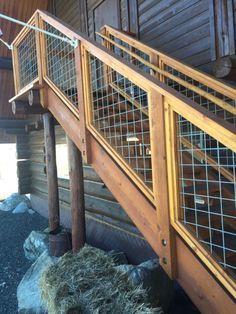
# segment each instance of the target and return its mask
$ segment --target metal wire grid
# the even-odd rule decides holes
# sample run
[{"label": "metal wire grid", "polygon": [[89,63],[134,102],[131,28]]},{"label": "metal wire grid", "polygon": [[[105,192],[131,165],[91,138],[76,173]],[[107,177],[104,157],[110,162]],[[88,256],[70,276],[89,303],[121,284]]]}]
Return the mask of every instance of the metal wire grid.
[{"label": "metal wire grid", "polygon": [[[136,66],[140,69],[146,73],[150,73],[151,69],[147,66],[138,60],[133,56],[132,56],[128,53],[120,48],[116,46],[111,44],[111,50],[116,54],[128,62],[129,62]],[[114,36],[110,35],[110,38],[118,44],[129,50],[133,53],[140,57],[144,60],[149,62],[151,60],[150,59],[149,55],[138,49],[132,46],[126,42],[121,40],[122,39],[117,38]]]},{"label": "metal wire grid", "polygon": [[34,81],[38,76],[37,52],[36,49],[36,38],[35,31],[31,29],[22,41],[17,48],[19,71],[20,89],[21,89],[26,86],[30,83]]},{"label": "metal wire grid", "polygon": [[[178,146],[179,184],[180,185],[181,215],[180,219],[187,229],[191,231],[196,238],[202,243],[223,268],[235,276],[236,272],[236,168],[235,164],[236,158],[236,153],[235,153],[182,117],[178,116],[177,122],[178,138],[177,136]],[[232,175],[232,180],[229,180],[223,176],[223,168],[229,171]],[[207,157],[211,153],[214,157],[216,164],[210,163]],[[225,155],[227,155],[227,162],[225,162]],[[211,146],[214,142],[214,148]]]},{"label": "metal wire grid", "polygon": [[[46,39],[46,48],[47,76],[59,89],[69,100],[73,105],[78,106],[78,97],[76,81],[76,76],[75,57],[74,48],[70,44],[53,37],[45,35]],[[65,35],[49,24],[45,22],[44,25],[45,30],[49,32],[62,37],[66,37]]]},{"label": "metal wire grid", "polygon": [[[165,81],[168,85],[176,90],[209,110],[222,118],[235,125],[236,125],[236,116],[223,109],[214,103],[196,93],[173,80],[166,78]],[[204,91],[208,92],[208,93],[217,97],[226,102],[236,108],[236,101],[225,96],[226,95],[221,94],[205,85],[178,71],[172,67],[165,65],[164,70],[185,81],[192,84],[194,86],[198,87]],[[129,54],[118,47],[111,45],[111,50],[122,58],[138,67],[142,70],[147,73],[152,73],[152,70],[134,57]],[[110,35],[110,39],[114,40],[117,43],[128,49],[144,60],[150,62],[149,54],[148,55],[124,41],[114,36]]]},{"label": "metal wire grid", "polygon": [[90,81],[92,105],[92,124],[115,150],[116,150],[146,184],[150,188],[152,188],[152,179],[151,156],[150,137],[147,93],[129,80],[119,73],[108,67],[96,57],[89,55],[89,64],[91,83]]},{"label": "metal wire grid", "polygon": [[[179,83],[173,80],[166,78],[166,84],[172,88],[173,88],[182,94],[191,99],[223,119],[235,125],[236,125],[236,117],[232,114],[225,110],[220,107],[213,102],[201,96],[197,93],[185,87]],[[164,69],[168,72],[179,78],[208,93],[226,102],[232,106],[232,107],[236,107],[236,100],[231,99],[224,95],[219,93],[213,89],[209,87],[178,71],[172,67],[165,65]]]}]

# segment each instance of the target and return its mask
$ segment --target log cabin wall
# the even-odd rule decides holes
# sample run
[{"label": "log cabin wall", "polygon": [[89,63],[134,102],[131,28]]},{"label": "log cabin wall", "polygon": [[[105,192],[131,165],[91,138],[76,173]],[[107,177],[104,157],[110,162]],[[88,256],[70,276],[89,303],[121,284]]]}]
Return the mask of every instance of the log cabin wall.
[{"label": "log cabin wall", "polygon": [[[214,0],[193,0],[189,1],[185,0],[178,1],[174,0],[84,0],[80,1],[74,0],[59,0],[54,2],[54,14],[79,30],[85,32],[91,37],[95,38],[95,32],[103,22],[112,24],[117,27],[135,34],[142,41],[186,63],[197,67],[206,72],[212,72],[214,57],[216,48],[212,31],[215,22],[211,12],[211,4],[216,5]],[[231,0],[234,10],[234,21],[236,30],[236,0]],[[109,3],[114,8],[114,12],[118,19],[111,18],[111,9]],[[99,21],[96,16],[97,10],[101,16]],[[115,12],[117,6],[118,13]]]},{"label": "log cabin wall", "polygon": [[[102,248],[107,249],[115,248],[120,249],[127,253],[129,259],[135,263],[139,262],[146,258],[154,255],[154,253],[133,224],[125,212],[92,168],[88,165],[84,165],[84,181],[85,195],[86,221],[88,242]],[[30,159],[24,162],[24,164],[18,165],[18,169],[24,170],[27,162],[26,178],[20,173],[21,177],[19,187],[25,193],[27,188],[27,193],[31,193],[33,208],[45,216],[47,216],[47,199],[48,195],[47,188],[47,180],[45,156],[44,135],[43,130],[39,131],[34,131],[29,133],[28,139],[25,138],[20,141],[29,144],[27,149],[30,154]],[[69,179],[60,177],[58,178],[60,209],[62,222],[65,226],[70,227],[70,202]],[[64,131],[60,126],[55,126],[56,140],[56,144],[66,144],[66,137]]]}]

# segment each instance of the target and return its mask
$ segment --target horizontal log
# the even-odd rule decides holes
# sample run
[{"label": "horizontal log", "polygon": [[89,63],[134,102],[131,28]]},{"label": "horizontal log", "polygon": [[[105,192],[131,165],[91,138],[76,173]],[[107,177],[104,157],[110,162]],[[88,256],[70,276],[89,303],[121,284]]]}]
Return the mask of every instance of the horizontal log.
[{"label": "horizontal log", "polygon": [[18,145],[19,144],[25,144],[27,143],[28,145],[29,141],[29,137],[27,133],[25,134],[21,134],[17,135],[16,140]]},{"label": "horizontal log", "polygon": [[[102,214],[92,212],[87,209],[85,214],[87,219],[96,219],[97,222],[108,225],[112,228],[118,228],[122,231],[132,233],[135,235],[139,234],[137,231],[136,227],[130,222],[129,221],[125,222],[121,220],[121,221],[115,218],[102,215]],[[36,188],[34,187],[31,192],[32,194],[37,196],[43,199],[47,199],[47,193],[41,192]],[[61,213],[66,211],[70,212],[70,205],[61,201],[60,202],[60,209]]]},{"label": "horizontal log", "polygon": [[48,112],[39,104],[32,106],[28,105],[30,104],[25,101],[21,101],[17,100],[12,102],[12,110],[13,114],[42,114],[46,112]]},{"label": "horizontal log", "polygon": [[30,158],[30,154],[29,150],[21,149],[17,149],[17,151],[16,156],[17,154],[17,159],[28,159]]},{"label": "horizontal log", "polygon": [[36,171],[46,174],[46,165],[43,163],[41,163],[31,162],[30,166],[30,170],[35,171]]},{"label": "horizontal log", "polygon": [[4,128],[5,134],[14,134],[12,135],[17,134],[15,135],[20,134],[25,135],[26,133],[25,129],[21,128],[12,128],[8,129],[9,128],[5,129]]},{"label": "horizontal log", "polygon": [[46,159],[45,154],[31,154],[30,159],[32,162],[40,163],[44,163],[44,164],[46,163]]},{"label": "horizontal log", "polygon": [[36,105],[40,104],[40,94],[39,90],[38,90],[32,89],[34,90],[30,90],[28,93],[28,101],[30,106]]},{"label": "horizontal log", "polygon": [[[85,206],[87,211],[98,213],[105,216],[112,217],[119,220],[130,222],[130,218],[128,216],[125,212],[117,202],[112,201],[86,194],[85,195]],[[60,202],[62,202],[68,205],[69,207],[70,203],[70,190],[59,187],[59,196]],[[47,192],[47,187],[44,182],[41,182],[37,180],[33,180],[32,183],[32,188],[34,191],[36,190],[41,192],[47,195],[48,191]]]},{"label": "horizontal log", "polygon": [[236,80],[236,55],[231,55],[233,56],[227,56],[216,60],[213,66],[213,73],[217,78],[221,78],[228,79],[234,81]]},{"label": "horizontal log", "polygon": [[32,188],[31,185],[18,185],[18,193],[21,194],[30,194],[32,192]]},{"label": "horizontal log", "polygon": [[0,128],[9,128],[7,129],[14,128],[23,128],[24,130],[24,127],[27,122],[27,120],[10,119],[0,119]]}]

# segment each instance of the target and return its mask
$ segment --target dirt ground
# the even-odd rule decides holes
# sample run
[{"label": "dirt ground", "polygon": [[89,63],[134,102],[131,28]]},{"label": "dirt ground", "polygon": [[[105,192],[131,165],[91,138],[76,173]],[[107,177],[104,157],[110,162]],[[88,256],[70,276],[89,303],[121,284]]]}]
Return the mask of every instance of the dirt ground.
[{"label": "dirt ground", "polygon": [[0,211],[0,314],[12,314],[17,313],[17,299],[16,295],[17,287],[23,276],[32,263],[25,258],[23,248],[24,241],[32,230],[41,230],[47,227],[47,220],[36,213],[32,215],[27,213],[21,214],[13,214],[10,212],[4,212]]}]

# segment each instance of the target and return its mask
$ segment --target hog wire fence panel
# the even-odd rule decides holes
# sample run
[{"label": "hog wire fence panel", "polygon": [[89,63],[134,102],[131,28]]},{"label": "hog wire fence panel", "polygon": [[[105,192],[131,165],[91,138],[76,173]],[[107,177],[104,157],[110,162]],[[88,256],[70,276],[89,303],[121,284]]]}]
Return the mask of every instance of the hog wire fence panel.
[{"label": "hog wire fence panel", "polygon": [[177,140],[179,179],[179,190],[181,213],[179,218],[185,226],[199,241],[203,245],[225,270],[236,276],[236,168],[235,164],[236,158],[236,153],[224,146],[218,141],[182,117],[178,115],[177,124]]},{"label": "hog wire fence panel", "polygon": [[36,49],[36,35],[34,30],[29,30],[27,34],[18,46],[17,49],[18,60],[19,70],[19,81],[20,89],[22,89],[35,80],[38,76],[37,50]]},{"label": "hog wire fence panel", "polygon": [[[78,97],[76,79],[76,75],[75,56],[74,47],[71,46],[71,44],[61,40],[45,34],[46,40],[45,44],[46,56],[46,74],[49,79],[53,82],[60,91],[74,106],[78,107]],[[58,36],[66,38],[66,36],[58,30],[46,22],[44,22],[44,29],[49,32]]]},{"label": "hog wire fence panel", "polygon": [[148,114],[148,101],[147,92],[113,69],[105,65],[101,60],[90,54],[89,59],[90,85],[92,108],[92,124],[96,129],[106,140],[123,158],[148,187],[152,188],[151,148],[150,139],[149,119]]}]

